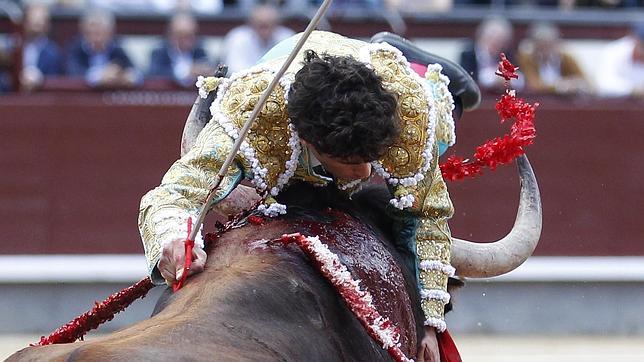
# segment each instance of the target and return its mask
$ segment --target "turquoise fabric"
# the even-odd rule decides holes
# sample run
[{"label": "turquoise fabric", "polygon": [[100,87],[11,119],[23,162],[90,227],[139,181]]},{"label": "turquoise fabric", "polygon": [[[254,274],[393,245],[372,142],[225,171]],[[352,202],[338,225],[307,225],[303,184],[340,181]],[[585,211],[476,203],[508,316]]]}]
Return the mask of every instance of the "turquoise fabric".
[{"label": "turquoise fabric", "polygon": [[296,44],[300,34],[296,34],[278,43],[265,54],[262,57],[256,64],[260,64],[271,60],[277,58],[288,55],[294,48]]},{"label": "turquoise fabric", "polygon": [[449,147],[446,143],[439,141],[438,143],[438,147],[439,157],[443,155]]},{"label": "turquoise fabric", "polygon": [[394,244],[402,259],[405,265],[415,278],[415,281],[419,290],[422,290],[423,288],[419,275],[419,270],[416,241],[416,234],[420,221],[418,217],[410,216],[393,216],[393,226]]}]

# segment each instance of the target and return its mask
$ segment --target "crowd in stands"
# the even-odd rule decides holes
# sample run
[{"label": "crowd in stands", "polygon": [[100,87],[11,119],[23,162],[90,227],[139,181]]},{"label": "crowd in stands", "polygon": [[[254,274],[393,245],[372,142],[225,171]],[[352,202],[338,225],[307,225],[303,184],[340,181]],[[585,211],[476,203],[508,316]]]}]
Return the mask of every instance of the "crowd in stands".
[{"label": "crowd in stands", "polygon": [[[50,6],[41,1],[25,5],[22,49],[19,57],[12,56],[9,46],[0,45],[0,93],[15,89],[35,91],[50,77],[63,76],[82,80],[87,87],[106,89],[122,89],[141,87],[148,79],[164,79],[178,87],[188,88],[193,86],[198,75],[212,74],[218,63],[227,64],[231,73],[253,66],[272,46],[294,34],[293,30],[281,25],[279,9],[271,4],[255,4],[253,0],[241,1],[250,7],[246,23],[233,29],[222,39],[222,51],[218,59],[211,59],[199,38],[199,26],[194,14],[204,11],[218,1],[192,0],[150,0],[144,1],[86,0],[98,6],[89,8],[79,19],[78,36],[62,47],[49,38],[51,23],[49,10]],[[530,25],[523,39],[515,39],[513,25],[501,16],[482,20],[471,42],[465,46],[458,60],[479,84],[482,89],[497,92],[503,88],[502,79],[494,75],[501,52],[520,67],[521,78],[512,84],[513,88],[532,92],[565,95],[595,95],[607,97],[644,96],[644,24],[635,25],[623,38],[610,42],[602,53],[602,59],[596,59],[598,74],[593,74],[593,82],[579,64],[575,54],[565,49],[559,29],[551,23],[539,22]],[[115,18],[109,6],[116,7],[117,3],[123,6],[146,6],[176,10],[168,18],[167,28],[164,38],[150,54],[148,69],[139,69],[121,45],[115,34]],[[13,75],[7,69],[16,61],[21,61],[20,71]],[[378,5],[376,1],[355,1],[345,0],[344,4],[368,2],[370,7]]]},{"label": "crowd in stands", "polygon": [[[38,3],[26,6],[23,27],[24,40],[21,55],[22,67],[17,81],[22,91],[36,90],[48,76],[62,76],[82,78],[88,86],[107,89],[136,87],[142,85],[145,79],[160,78],[172,80],[180,87],[192,87],[198,75],[212,74],[218,62],[229,65],[229,71],[234,72],[252,66],[267,51],[279,42],[293,35],[293,30],[280,25],[279,12],[273,5],[261,4],[251,10],[247,23],[231,30],[223,41],[226,50],[221,59],[210,59],[199,39],[197,19],[188,12],[178,12],[170,17],[164,39],[158,47],[151,52],[148,69],[137,69],[115,35],[115,16],[106,8],[92,8],[79,18],[79,35],[62,49],[49,38],[50,16],[47,4]],[[0,72],[0,91],[7,91],[12,88],[10,73],[6,70]],[[9,51],[0,51],[0,69],[7,69],[13,60]]]},{"label": "crowd in stands", "polygon": [[520,78],[512,83],[514,89],[567,96],[572,95],[596,95],[602,97],[635,97],[644,98],[644,24],[636,24],[627,35],[604,46],[601,53],[601,57],[594,62],[593,70],[596,74],[596,82],[591,82],[580,66],[576,57],[563,47],[560,33],[557,27],[550,23],[538,22],[529,27],[526,36],[519,42],[516,51],[513,47],[513,26],[505,19],[496,17],[484,20],[479,26],[474,41],[463,50],[460,57],[460,63],[474,78],[482,89],[496,91],[502,89],[502,79],[493,75],[498,63],[498,53],[504,53],[519,69]]},{"label": "crowd in stands", "polygon": [[[239,8],[247,10],[262,2],[267,2],[292,9],[300,9],[319,5],[324,0],[182,0],[39,0],[39,2],[60,8],[75,9],[82,9],[88,7],[100,7],[114,11],[123,12],[151,12],[168,14],[180,10],[187,10],[199,14],[216,14],[227,8]],[[585,8],[628,8],[644,6],[644,0],[430,0],[334,0],[334,7],[358,7],[375,9],[396,8],[409,12],[420,11],[445,11],[455,7],[466,7],[470,6],[487,7],[491,6],[500,7],[557,7],[562,9]],[[30,0],[12,0],[17,3],[24,3]]]}]

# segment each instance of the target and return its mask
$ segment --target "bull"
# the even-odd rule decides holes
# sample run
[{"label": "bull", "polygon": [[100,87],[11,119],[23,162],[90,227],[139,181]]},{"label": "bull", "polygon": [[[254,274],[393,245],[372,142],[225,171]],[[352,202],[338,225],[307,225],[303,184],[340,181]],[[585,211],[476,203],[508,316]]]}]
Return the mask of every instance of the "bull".
[{"label": "bull", "polygon": [[[399,265],[400,254],[391,243],[390,220],[384,212],[389,196],[386,189],[370,188],[355,195],[351,202],[341,197],[331,188],[310,190],[308,185],[293,185],[281,195],[280,201],[289,207],[289,214],[260,225],[250,223],[227,232],[213,242],[205,271],[195,276],[177,293],[165,292],[159,300],[151,318],[111,334],[75,343],[28,347],[9,357],[7,361],[55,361],[212,360],[225,361],[252,360],[325,361],[390,360],[388,353],[370,337],[333,288],[311,265],[306,256],[297,247],[268,243],[286,233],[298,232],[304,235],[319,236],[371,293],[377,310],[400,328],[402,352],[413,359],[422,328],[422,313],[412,307],[418,305],[418,295],[410,271]],[[532,254],[541,233],[541,203],[536,179],[526,157],[517,159],[522,188],[516,220],[510,234],[496,242],[483,244],[457,239],[452,242],[452,263],[460,277],[489,277],[504,274],[516,268]]]}]

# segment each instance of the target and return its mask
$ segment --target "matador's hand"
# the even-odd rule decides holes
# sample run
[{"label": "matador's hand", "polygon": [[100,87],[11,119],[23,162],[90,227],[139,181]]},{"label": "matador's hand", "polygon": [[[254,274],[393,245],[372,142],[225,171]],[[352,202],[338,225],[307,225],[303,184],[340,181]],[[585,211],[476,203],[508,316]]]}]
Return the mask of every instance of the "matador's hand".
[{"label": "matador's hand", "polygon": [[[161,275],[169,286],[171,286],[182,277],[185,258],[185,248],[183,239],[175,239],[175,240],[167,244],[163,247],[162,254],[158,266]],[[188,276],[204,271],[207,255],[203,249],[195,245],[192,254],[192,263],[190,268],[188,271]]]},{"label": "matador's hand", "polygon": [[217,211],[224,215],[235,215],[245,210],[249,210],[261,199],[254,188],[240,184],[224,199],[217,204]]},{"label": "matador's hand", "polygon": [[424,331],[425,331],[425,335],[421,341],[417,355],[417,361],[422,362],[440,362],[440,355],[436,333],[435,327],[425,326]]}]

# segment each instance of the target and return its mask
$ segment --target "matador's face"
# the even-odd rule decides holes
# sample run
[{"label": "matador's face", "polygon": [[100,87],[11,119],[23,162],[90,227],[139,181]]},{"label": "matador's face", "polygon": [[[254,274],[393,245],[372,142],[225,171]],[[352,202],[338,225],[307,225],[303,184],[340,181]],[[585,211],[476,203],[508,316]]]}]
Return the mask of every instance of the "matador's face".
[{"label": "matador's face", "polygon": [[356,159],[340,159],[317,151],[312,145],[308,144],[308,146],[325,169],[336,178],[346,180],[365,179],[371,175],[372,168],[371,163]]}]

